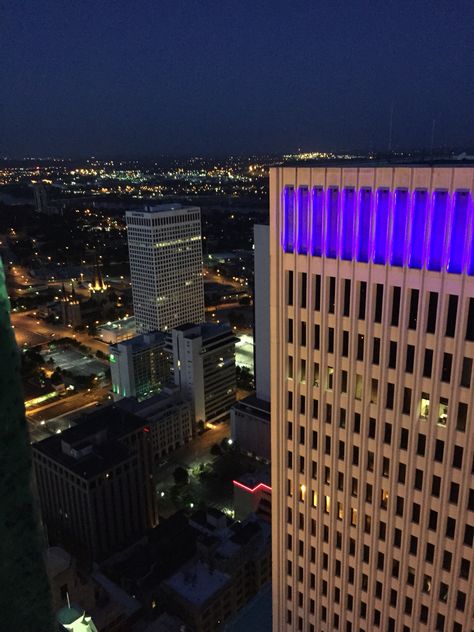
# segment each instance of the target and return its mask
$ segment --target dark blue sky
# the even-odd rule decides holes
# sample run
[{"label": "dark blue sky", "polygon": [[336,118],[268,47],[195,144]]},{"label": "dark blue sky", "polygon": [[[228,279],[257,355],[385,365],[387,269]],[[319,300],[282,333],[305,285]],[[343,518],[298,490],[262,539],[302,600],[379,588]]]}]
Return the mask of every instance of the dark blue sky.
[{"label": "dark blue sky", "polygon": [[387,148],[391,102],[394,106],[393,147],[430,146],[432,119],[437,118],[435,144],[474,145],[474,2],[461,0],[348,0],[344,1],[254,0],[0,0],[0,154],[78,156],[152,156],[160,154],[215,154],[351,148]]}]

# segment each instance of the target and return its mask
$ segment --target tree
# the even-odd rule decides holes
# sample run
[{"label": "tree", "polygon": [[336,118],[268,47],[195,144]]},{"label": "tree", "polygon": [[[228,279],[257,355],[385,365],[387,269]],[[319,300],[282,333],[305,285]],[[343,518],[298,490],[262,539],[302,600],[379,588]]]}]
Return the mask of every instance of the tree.
[{"label": "tree", "polygon": [[219,456],[222,454],[222,450],[219,444],[215,443],[216,444],[213,444],[210,450],[210,453],[214,456]]},{"label": "tree", "polygon": [[187,469],[179,466],[174,470],[173,475],[175,482],[176,485],[184,485],[188,484],[189,480],[189,475]]}]

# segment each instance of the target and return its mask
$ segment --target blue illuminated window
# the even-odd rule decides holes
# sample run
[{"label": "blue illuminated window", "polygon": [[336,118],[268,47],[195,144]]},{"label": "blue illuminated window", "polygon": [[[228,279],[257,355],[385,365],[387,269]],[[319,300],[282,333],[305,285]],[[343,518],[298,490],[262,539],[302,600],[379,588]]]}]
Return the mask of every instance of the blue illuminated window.
[{"label": "blue illuminated window", "polygon": [[338,213],[338,208],[339,192],[337,188],[331,187],[327,192],[327,208],[326,251],[326,255],[330,258],[336,258],[337,254],[337,235]]},{"label": "blue illuminated window", "polygon": [[432,198],[431,225],[431,231],[429,245],[428,270],[440,271],[442,267],[444,248],[444,243],[446,223],[448,199],[448,191],[434,191]]},{"label": "blue illuminated window", "polygon": [[314,187],[312,194],[312,254],[318,256],[322,256],[322,236],[323,225],[324,197],[322,187]]},{"label": "blue illuminated window", "polygon": [[375,223],[375,240],[374,255],[373,262],[379,264],[385,264],[387,259],[387,237],[388,227],[389,209],[390,193],[388,189],[378,189],[376,196]]},{"label": "blue illuminated window", "polygon": [[412,227],[409,262],[409,267],[421,269],[424,263],[423,258],[424,245],[425,235],[428,194],[426,190],[416,190],[413,195],[413,202]]},{"label": "blue illuminated window", "polygon": [[342,250],[341,255],[344,260],[353,260],[353,238],[354,226],[355,204],[355,190],[352,188],[347,188],[343,190],[342,211],[342,228],[341,232],[342,242]]},{"label": "blue illuminated window", "polygon": [[357,252],[357,260],[360,262],[369,262],[369,256],[370,225],[371,203],[372,194],[371,190],[367,188],[362,188],[359,193],[359,211],[358,215],[359,221],[358,235]]},{"label": "blue illuminated window", "polygon": [[309,192],[307,187],[300,187],[298,191],[298,207],[297,248],[299,254],[307,254],[308,250],[308,241],[309,197]]},{"label": "blue illuminated window", "polygon": [[[465,257],[465,250],[466,234],[468,223],[469,192],[465,191],[457,191],[454,195],[453,206],[452,225],[449,256],[447,270],[451,273],[461,273],[464,271]],[[470,274],[474,274],[471,264]]]},{"label": "blue illuminated window", "polygon": [[397,189],[395,192],[393,218],[393,232],[392,239],[391,264],[395,266],[403,266],[405,259],[406,227],[407,222],[408,196],[408,191],[405,189]]},{"label": "blue illuminated window", "polygon": [[283,232],[282,241],[285,252],[294,252],[295,218],[295,192],[293,186],[288,186],[284,188],[283,197]]}]

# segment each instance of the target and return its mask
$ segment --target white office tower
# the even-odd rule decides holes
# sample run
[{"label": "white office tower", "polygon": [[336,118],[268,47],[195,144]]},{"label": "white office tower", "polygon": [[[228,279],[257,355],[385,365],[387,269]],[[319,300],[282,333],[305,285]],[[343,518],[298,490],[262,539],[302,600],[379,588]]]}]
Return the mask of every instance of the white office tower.
[{"label": "white office tower", "polygon": [[162,332],[149,332],[109,346],[109,355],[113,397],[115,401],[125,397],[134,397],[141,401],[151,396],[160,390],[163,385],[170,379],[170,371],[171,365],[169,355],[165,348],[165,339],[166,335]]},{"label": "white office tower", "polygon": [[474,443],[474,264],[473,167],[464,166],[329,167],[272,169],[270,179],[270,215],[272,420],[273,630],[363,632],[470,632],[473,628],[474,600],[474,490],[473,469]]},{"label": "white office tower", "polygon": [[193,403],[195,422],[205,422],[214,421],[228,414],[230,409],[236,398],[235,349],[236,339],[228,325],[207,323],[202,325],[189,324],[183,325],[172,330],[168,349],[172,352],[175,384],[180,387],[181,393]]},{"label": "white office tower", "polygon": [[255,351],[254,358],[256,394],[252,394],[236,402],[231,411],[231,436],[236,446],[240,451],[270,461],[270,455],[270,293],[269,276],[270,272],[269,225],[254,225],[254,347]]},{"label": "white office tower", "polygon": [[200,323],[205,321],[202,263],[201,217],[200,209],[196,207],[182,207],[178,204],[149,206],[142,210],[127,211],[126,216],[131,277],[134,311],[138,333],[157,330],[164,331],[188,322]]}]

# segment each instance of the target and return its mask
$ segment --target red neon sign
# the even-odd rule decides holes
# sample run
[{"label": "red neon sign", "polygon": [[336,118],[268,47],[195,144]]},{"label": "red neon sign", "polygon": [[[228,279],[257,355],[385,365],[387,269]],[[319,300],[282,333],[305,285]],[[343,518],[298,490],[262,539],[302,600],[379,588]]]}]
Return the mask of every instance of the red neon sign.
[{"label": "red neon sign", "polygon": [[248,492],[253,493],[254,493],[261,489],[262,489],[269,492],[273,491],[271,487],[263,483],[260,483],[256,485],[256,486],[252,488],[236,480],[233,480],[233,484],[236,486],[241,488]]}]

